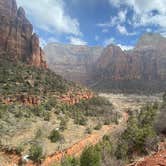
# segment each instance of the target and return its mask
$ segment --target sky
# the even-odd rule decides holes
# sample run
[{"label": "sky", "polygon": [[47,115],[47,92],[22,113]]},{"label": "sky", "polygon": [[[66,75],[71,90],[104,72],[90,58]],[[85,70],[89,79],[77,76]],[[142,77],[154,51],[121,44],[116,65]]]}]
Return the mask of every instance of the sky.
[{"label": "sky", "polygon": [[44,47],[47,43],[54,42],[58,42],[66,44],[82,45],[99,46],[106,46],[110,44],[115,44],[119,46],[124,50],[132,49],[141,35],[148,32],[159,33],[164,36],[166,36],[166,0],[17,0],[18,6],[22,6],[25,10],[28,18],[34,26],[34,32],[38,34],[40,37],[41,46]]}]

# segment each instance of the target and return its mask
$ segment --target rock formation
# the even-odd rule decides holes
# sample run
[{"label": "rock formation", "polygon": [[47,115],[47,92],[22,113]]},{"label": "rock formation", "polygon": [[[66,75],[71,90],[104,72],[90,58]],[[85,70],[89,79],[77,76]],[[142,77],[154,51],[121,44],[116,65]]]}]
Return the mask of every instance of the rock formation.
[{"label": "rock formation", "polygon": [[46,63],[43,59],[43,52],[39,45],[39,39],[36,34],[33,34],[33,27],[26,17],[24,9],[21,7],[17,10],[17,5],[15,0],[1,0],[0,3],[0,51],[3,52],[8,52],[9,55],[15,60],[20,60],[33,65],[37,67],[46,67]]},{"label": "rock formation", "polygon": [[[139,90],[139,89],[143,91],[148,89],[154,91],[152,90],[160,91],[165,90],[166,84],[166,54],[165,56],[166,48],[166,39],[159,34],[155,34],[147,33],[142,36],[138,41],[134,49],[129,51],[122,51],[120,47],[114,45],[110,45],[105,48],[100,48],[93,47],[93,52],[86,46],[63,46],[56,44],[50,44],[44,49],[49,62],[49,67],[54,70],[59,71],[59,74],[63,75],[66,79],[70,79],[74,81],[78,81],[91,87],[101,90],[105,89],[106,90],[119,89],[123,90],[130,89]],[[85,53],[83,48],[86,48],[86,52],[88,53],[88,57],[83,54]],[[85,77],[80,77],[83,75]]]},{"label": "rock formation", "polygon": [[64,77],[69,80],[76,81],[76,82],[86,84],[86,83],[90,78],[90,72],[93,68],[93,66],[101,54],[103,48],[99,47],[79,46],[71,45],[67,45],[55,43],[49,43],[44,49],[49,68],[56,72]]}]

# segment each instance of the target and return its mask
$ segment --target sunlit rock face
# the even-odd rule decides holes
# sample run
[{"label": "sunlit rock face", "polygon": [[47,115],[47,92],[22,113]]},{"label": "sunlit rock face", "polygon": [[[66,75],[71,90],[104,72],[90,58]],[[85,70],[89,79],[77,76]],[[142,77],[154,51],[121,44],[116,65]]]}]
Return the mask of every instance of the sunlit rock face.
[{"label": "sunlit rock face", "polygon": [[0,3],[0,50],[3,51],[8,52],[11,57],[16,60],[21,60],[28,63],[28,64],[32,64],[37,67],[46,67],[46,63],[43,59],[43,53],[39,45],[38,38],[34,33],[33,35],[33,27],[32,25],[26,17],[24,9],[20,6],[17,10],[17,5],[15,0],[1,0]]},{"label": "sunlit rock face", "polygon": [[57,73],[63,76],[67,79],[80,83],[85,84],[89,81],[91,74],[91,72],[95,63],[100,56],[103,49],[104,48],[98,47],[81,46],[71,45],[66,45],[58,43],[49,43],[44,49],[49,68],[50,68]]},{"label": "sunlit rock face", "polygon": [[160,91],[165,90],[166,70],[166,38],[165,38],[158,34],[144,34],[138,41],[137,45],[133,50],[127,51],[123,51],[118,47],[113,45],[109,45],[109,46],[105,48],[95,66],[96,67],[95,71],[96,71],[93,75],[93,81],[101,83],[97,85],[99,88],[102,83],[101,89],[106,87],[108,88],[114,89],[114,87],[125,90],[133,88],[137,90],[141,89],[143,91],[148,89],[153,91],[154,90],[158,90]]},{"label": "sunlit rock face", "polygon": [[147,33],[142,36],[138,41],[134,49],[129,51],[122,51],[120,47],[113,45],[109,45],[105,48],[99,47],[77,46],[70,45],[66,45],[55,43],[48,44],[44,49],[48,62],[50,68],[55,71],[62,75],[66,78],[101,90],[106,89],[121,89],[125,90],[128,89],[145,90],[151,87],[150,89],[162,90],[166,87],[165,83],[166,77],[166,38],[165,38],[158,34]]}]

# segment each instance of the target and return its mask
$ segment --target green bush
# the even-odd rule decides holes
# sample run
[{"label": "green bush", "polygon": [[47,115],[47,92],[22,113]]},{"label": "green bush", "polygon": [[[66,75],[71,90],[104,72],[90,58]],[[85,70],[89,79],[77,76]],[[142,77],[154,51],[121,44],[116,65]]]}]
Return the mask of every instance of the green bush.
[{"label": "green bush", "polygon": [[32,145],[29,151],[29,153],[30,159],[34,161],[35,162],[40,162],[43,156],[43,151],[42,146],[38,145],[39,144],[35,144],[33,145]]},{"label": "green bush", "polygon": [[54,130],[51,131],[49,138],[51,141],[52,142],[54,143],[59,141],[62,140],[63,137],[62,136],[59,132],[60,131],[58,131],[54,129]]},{"label": "green bush", "polygon": [[101,166],[101,154],[99,149],[95,147],[92,146],[84,150],[80,158],[80,166]]},{"label": "green bush", "polygon": [[[117,158],[122,158],[126,156],[132,156],[132,155],[135,151],[140,154],[145,153],[143,154],[148,153],[149,150],[155,148],[157,143],[156,135],[154,127],[154,124],[156,116],[158,109],[156,106],[157,105],[148,105],[143,108],[142,108],[141,112],[136,115],[133,115],[129,118],[127,128],[120,138],[119,143],[116,154],[117,154]],[[151,144],[151,146],[148,145]]]},{"label": "green bush", "polygon": [[100,123],[99,123],[93,128],[96,130],[100,130],[102,128],[102,124]]},{"label": "green bush", "polygon": [[60,125],[59,129],[62,131],[66,130],[67,128],[68,118],[67,117],[65,118],[61,118]]},{"label": "green bush", "polygon": [[87,134],[91,134],[92,133],[92,129],[88,127],[88,129],[87,127],[85,133]]},{"label": "green bush", "polygon": [[61,161],[61,166],[79,166],[79,160],[75,159],[77,158],[68,157],[64,159]]}]

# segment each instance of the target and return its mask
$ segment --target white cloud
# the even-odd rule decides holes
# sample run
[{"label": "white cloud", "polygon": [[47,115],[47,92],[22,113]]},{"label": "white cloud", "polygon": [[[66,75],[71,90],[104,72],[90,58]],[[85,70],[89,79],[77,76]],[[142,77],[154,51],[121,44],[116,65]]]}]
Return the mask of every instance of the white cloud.
[{"label": "white cloud", "polygon": [[122,23],[126,21],[127,10],[123,11],[121,11],[118,13],[118,17],[120,21],[120,23]]},{"label": "white cloud", "polygon": [[127,10],[123,10],[119,11],[120,12],[116,15],[118,16],[112,16],[110,17],[110,21],[103,23],[98,23],[97,26],[107,28],[105,27],[109,28],[107,27],[112,27],[118,24],[124,23],[126,20]]},{"label": "white cloud", "polygon": [[101,30],[103,31],[101,32],[105,33],[109,32],[109,30],[105,28]]},{"label": "white cloud", "polygon": [[[129,7],[127,8],[133,9],[134,13],[133,15],[132,24],[137,27],[141,26],[156,25],[160,26],[162,28],[166,28],[166,0],[109,0],[110,4],[115,6],[119,8],[121,5],[125,5]],[[155,10],[155,14],[153,13]]]},{"label": "white cloud", "polygon": [[87,42],[79,38],[77,38],[72,36],[70,37],[69,38],[70,44],[77,45],[87,45]]},{"label": "white cloud", "polygon": [[37,28],[45,30],[52,33],[63,33],[77,35],[81,35],[80,29],[79,27],[79,23],[77,19],[70,16],[68,14],[66,11],[66,7],[64,1],[62,0],[17,0],[18,5],[24,7],[24,8],[26,11],[28,16],[32,19],[35,24],[35,25]]},{"label": "white cloud", "polygon": [[121,34],[127,35],[128,33],[125,27],[120,25],[119,26],[118,24],[117,29]]},{"label": "white cloud", "polygon": [[103,44],[105,45],[103,46],[106,46],[110,44],[114,44],[115,43],[115,39],[112,37],[107,39],[106,39]]},{"label": "white cloud", "polygon": [[123,35],[127,35],[128,36],[132,35],[130,36],[137,34],[134,32],[129,33],[126,28],[125,26],[117,25],[117,30]]},{"label": "white cloud", "polygon": [[55,42],[59,42],[58,41],[56,38],[52,37],[51,37],[47,39],[41,38],[40,39],[40,46],[43,48],[49,43]]},{"label": "white cloud", "polygon": [[117,44],[117,46],[119,46],[123,51],[128,50],[130,50],[134,48],[135,47],[127,45]]}]

